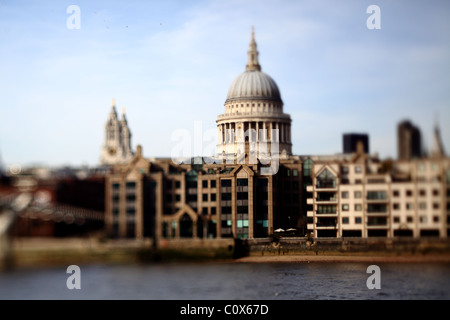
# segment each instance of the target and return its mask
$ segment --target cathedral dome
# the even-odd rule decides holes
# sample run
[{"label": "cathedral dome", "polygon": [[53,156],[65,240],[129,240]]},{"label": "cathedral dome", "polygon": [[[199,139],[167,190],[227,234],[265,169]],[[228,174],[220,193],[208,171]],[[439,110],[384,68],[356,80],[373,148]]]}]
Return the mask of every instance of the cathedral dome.
[{"label": "cathedral dome", "polygon": [[246,71],[240,75],[234,80],[229,88],[226,102],[230,102],[235,100],[248,99],[257,99],[281,102],[280,90],[275,82],[270,76],[263,72],[258,70],[253,70],[251,71]]},{"label": "cathedral dome", "polygon": [[241,74],[234,80],[229,88],[227,95],[226,103],[233,102],[237,100],[265,100],[282,103],[280,92],[276,82],[267,74],[261,71],[261,67],[258,60],[258,52],[253,29],[252,34],[249,51],[248,52],[248,62],[246,67],[246,71]]}]

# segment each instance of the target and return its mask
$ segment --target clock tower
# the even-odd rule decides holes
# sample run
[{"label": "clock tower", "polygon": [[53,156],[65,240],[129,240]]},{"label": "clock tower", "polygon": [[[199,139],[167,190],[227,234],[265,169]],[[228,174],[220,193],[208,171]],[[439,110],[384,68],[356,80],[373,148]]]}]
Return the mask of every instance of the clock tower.
[{"label": "clock tower", "polygon": [[116,110],[116,105],[113,98],[112,107],[108,119],[105,126],[105,132],[104,143],[102,149],[100,163],[103,165],[112,165],[127,162],[133,157],[133,152],[131,148],[131,135],[126,118],[124,109],[122,109],[122,119],[119,119]]}]

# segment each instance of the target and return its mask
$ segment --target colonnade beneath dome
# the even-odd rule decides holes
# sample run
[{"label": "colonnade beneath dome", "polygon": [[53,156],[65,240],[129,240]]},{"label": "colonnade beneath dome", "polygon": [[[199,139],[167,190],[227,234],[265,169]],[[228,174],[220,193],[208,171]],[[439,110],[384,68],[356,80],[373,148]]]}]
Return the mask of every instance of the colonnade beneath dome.
[{"label": "colonnade beneath dome", "polygon": [[258,142],[265,142],[270,141],[291,144],[290,124],[288,123],[273,121],[245,121],[239,122],[233,121],[231,122],[226,122],[218,124],[218,143],[223,144],[232,143],[236,141],[241,141]]}]

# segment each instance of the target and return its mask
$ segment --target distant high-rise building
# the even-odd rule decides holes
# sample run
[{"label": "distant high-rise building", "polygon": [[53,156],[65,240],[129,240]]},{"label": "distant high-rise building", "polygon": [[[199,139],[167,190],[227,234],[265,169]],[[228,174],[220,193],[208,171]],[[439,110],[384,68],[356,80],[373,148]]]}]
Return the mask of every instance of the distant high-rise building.
[{"label": "distant high-rise building", "polygon": [[398,124],[397,130],[398,154],[398,160],[410,160],[414,158],[419,158],[422,156],[421,135],[419,128],[414,126],[410,121],[406,120]]},{"label": "distant high-rise building", "polygon": [[343,135],[343,153],[353,153],[357,152],[357,146],[359,140],[363,145],[363,149],[366,154],[370,153],[369,152],[369,139],[367,134],[351,133],[347,133]]},{"label": "distant high-rise building", "polygon": [[112,103],[112,107],[107,121],[105,127],[105,138],[102,150],[100,163],[104,165],[108,165],[124,163],[132,159],[134,154],[131,148],[131,134],[125,115],[125,111],[122,109],[122,119],[118,119],[115,103],[113,99]]},{"label": "distant high-rise building", "polygon": [[431,150],[431,157],[435,157],[433,158],[440,157],[445,157],[445,153],[443,145],[440,134],[440,130],[438,124],[436,124],[434,130],[434,135],[433,144]]}]

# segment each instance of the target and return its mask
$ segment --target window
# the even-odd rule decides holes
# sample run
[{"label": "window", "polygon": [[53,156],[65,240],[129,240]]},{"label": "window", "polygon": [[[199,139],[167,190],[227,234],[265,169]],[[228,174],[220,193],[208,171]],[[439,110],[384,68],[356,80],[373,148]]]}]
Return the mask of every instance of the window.
[{"label": "window", "polygon": [[439,221],[439,216],[433,216],[433,221],[434,223],[438,223]]},{"label": "window", "polygon": [[349,194],[348,191],[344,191],[341,193],[341,197],[345,199],[349,198]]},{"label": "window", "polygon": [[169,189],[172,189],[172,181],[170,180],[169,179],[166,183],[166,187]]},{"label": "window", "polygon": [[208,194],[203,194],[202,197],[202,201],[207,202],[208,200]]},{"label": "window", "polygon": [[393,196],[396,197],[400,196],[399,195],[399,191],[398,190],[394,190],[393,192]]},{"label": "window", "polygon": [[207,215],[208,213],[208,208],[207,207],[203,207],[202,209],[202,213],[203,215]]},{"label": "window", "polygon": [[425,171],[425,165],[423,163],[419,163],[418,166],[418,171],[422,172]]},{"label": "window", "polygon": [[413,203],[407,203],[406,205],[406,209],[409,210],[413,210],[414,206],[413,207]]},{"label": "window", "polygon": [[211,215],[216,215],[216,207],[211,207]]},{"label": "window", "polygon": [[343,166],[342,168],[341,166],[341,170],[342,174],[348,174],[349,172],[349,168],[347,166]]},{"label": "window", "polygon": [[311,168],[314,163],[310,158],[307,158],[303,163],[303,176],[310,177],[311,173]]},{"label": "window", "polygon": [[342,224],[349,224],[349,218],[347,217],[343,217],[342,220]]},{"label": "window", "polygon": [[419,195],[421,196],[425,196],[426,195],[426,191],[424,189],[420,189],[422,190],[419,190]]},{"label": "window", "polygon": [[393,203],[393,210],[399,210],[400,208],[400,207],[399,203]]},{"label": "window", "polygon": [[326,168],[318,175],[317,180],[317,188],[335,188],[336,186],[335,176],[327,169]]},{"label": "window", "polygon": [[439,203],[435,202],[433,204],[433,209],[439,209],[440,205],[439,207]]},{"label": "window", "polygon": [[385,217],[368,217],[367,221],[367,225],[370,226],[386,226],[387,224],[387,218]]},{"label": "window", "polygon": [[362,194],[361,191],[355,191],[354,193],[354,197],[357,198],[361,198]]},{"label": "window", "polygon": [[175,195],[175,199],[177,202],[181,201],[181,196],[178,194]]},{"label": "window", "polygon": [[342,204],[342,211],[348,211],[349,209],[349,205],[347,204]]},{"label": "window", "polygon": [[437,163],[433,163],[432,166],[432,170],[434,171],[438,171],[438,167],[439,168]]},{"label": "window", "polygon": [[334,205],[318,205],[317,209],[317,213],[320,214],[335,214],[336,212],[336,206]]},{"label": "window", "polygon": [[237,192],[237,200],[248,200],[248,192]]},{"label": "window", "polygon": [[362,218],[360,217],[355,217],[355,224],[361,224],[362,222]]},{"label": "window", "polygon": [[427,221],[427,217],[424,215],[420,216],[419,219],[420,223],[426,223]]},{"label": "window", "polygon": [[362,205],[360,204],[355,204],[354,209],[355,207],[355,211],[362,211]]},{"label": "window", "polygon": [[387,206],[384,204],[368,204],[367,212],[370,213],[386,213],[387,211]]},{"label": "window", "polygon": [[224,187],[231,187],[232,184],[230,179],[224,179],[226,180],[221,180],[221,186]]},{"label": "window", "polygon": [[136,182],[132,181],[128,182],[126,182],[126,188],[135,188],[136,186]]},{"label": "window", "polygon": [[126,197],[126,201],[129,202],[134,202],[136,199],[136,195],[134,194],[127,194]]},{"label": "window", "polygon": [[293,169],[293,176],[296,176],[294,177],[298,176],[298,170],[297,169]]},{"label": "window", "polygon": [[237,220],[237,228],[241,228],[248,227],[248,220]]},{"label": "window", "polygon": [[207,188],[208,186],[208,180],[203,180],[202,182],[202,186],[203,188]]},{"label": "window", "polygon": [[400,217],[398,216],[394,216],[393,218],[393,222],[396,223],[400,223]]},{"label": "window", "polygon": [[411,195],[412,197],[412,190],[406,190],[406,196],[410,197]]},{"label": "window", "polygon": [[181,186],[181,185],[180,181],[176,181],[175,184],[175,186],[178,190]]},{"label": "window", "polygon": [[426,203],[425,202],[421,202],[420,204],[419,202],[419,209],[424,210],[426,209]]},{"label": "window", "polygon": [[248,179],[237,179],[237,186],[248,186]]},{"label": "window", "polygon": [[413,221],[413,217],[411,216],[407,216],[407,221],[408,223],[412,223]]},{"label": "window", "polygon": [[211,180],[210,184],[211,182],[211,188],[215,188],[216,186],[216,180]]},{"label": "window", "polygon": [[232,196],[231,198],[231,193],[222,193],[222,195],[221,200],[226,201],[231,200]]},{"label": "window", "polygon": [[362,180],[360,179],[355,179],[355,184],[361,184],[362,182]]},{"label": "window", "polygon": [[437,189],[433,189],[433,196],[439,196],[439,190]]},{"label": "window", "polygon": [[216,201],[216,195],[217,194],[213,193],[211,195],[211,201]]},{"label": "window", "polygon": [[112,185],[114,191],[115,190],[119,190],[120,186],[120,184],[119,183],[115,183]]},{"label": "window", "polygon": [[370,200],[383,200],[387,198],[386,193],[385,191],[368,191],[367,195],[367,199]]},{"label": "window", "polygon": [[362,167],[360,166],[355,166],[355,173],[361,173],[362,171]]}]

